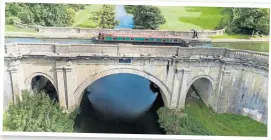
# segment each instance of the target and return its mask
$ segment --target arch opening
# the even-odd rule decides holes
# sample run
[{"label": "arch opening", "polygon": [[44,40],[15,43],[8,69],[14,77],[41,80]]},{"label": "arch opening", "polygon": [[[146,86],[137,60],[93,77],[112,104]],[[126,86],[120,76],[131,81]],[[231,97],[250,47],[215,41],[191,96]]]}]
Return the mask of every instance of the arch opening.
[{"label": "arch opening", "polygon": [[165,84],[154,76],[149,73],[139,70],[130,68],[114,68],[116,69],[111,69],[103,71],[99,73],[97,73],[89,77],[80,84],[77,88],[74,93],[74,96],[77,106],[79,106],[81,102],[85,89],[94,82],[102,78],[110,75],[119,74],[131,74],[146,78],[154,83],[160,88],[160,92],[165,106],[169,106],[171,94],[170,91]]},{"label": "arch opening", "polygon": [[191,101],[194,101],[199,100],[203,102],[206,106],[210,106],[210,102],[213,92],[213,87],[212,80],[210,78],[204,77],[200,77],[192,81],[187,92],[185,104],[187,104]]},{"label": "arch opening", "polygon": [[[161,89],[158,85],[151,80],[137,74],[126,73],[124,72],[122,73],[118,73],[108,74],[99,78],[92,82],[87,86],[83,92],[82,97],[80,101],[81,114],[77,116],[75,127],[77,131],[87,133],[117,133],[140,134],[164,134],[164,132],[160,127],[157,121],[159,116],[155,113],[160,107],[164,106],[164,100],[165,100],[162,96]],[[144,125],[147,123],[152,123],[152,125]],[[95,126],[95,128],[88,128],[92,126]],[[99,119],[95,121],[95,117]],[[104,93],[106,92],[113,92],[111,93]],[[147,126],[153,128],[146,128]]]},{"label": "arch opening", "polygon": [[51,100],[55,100],[57,102],[59,101],[57,92],[55,87],[51,81],[46,77],[41,75],[37,75],[33,77],[31,81],[29,87],[30,85],[30,90],[38,92],[44,92],[49,96]]}]

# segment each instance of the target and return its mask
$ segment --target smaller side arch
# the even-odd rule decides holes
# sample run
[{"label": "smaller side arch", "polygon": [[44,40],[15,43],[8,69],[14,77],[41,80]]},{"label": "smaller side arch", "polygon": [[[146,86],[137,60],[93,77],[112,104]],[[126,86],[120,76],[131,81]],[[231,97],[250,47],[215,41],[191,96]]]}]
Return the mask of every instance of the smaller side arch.
[{"label": "smaller side arch", "polygon": [[[210,103],[211,98],[214,93],[215,89],[214,90],[215,85],[215,81],[214,80],[211,76],[207,75],[198,75],[194,77],[193,77],[191,81],[189,82],[187,87],[188,87],[185,93],[186,94],[185,97],[187,97],[187,95],[188,91],[193,84],[198,80],[202,79],[206,79],[210,82],[211,86],[211,91],[213,92],[209,95],[208,96],[207,100],[203,100],[206,105],[209,105]],[[201,98],[202,100],[202,97]],[[186,100],[185,101],[186,103]]]},{"label": "smaller side arch", "polygon": [[34,73],[33,73],[26,78],[24,82],[25,88],[25,89],[30,90],[31,88],[31,82],[34,77],[39,76],[44,76],[46,78],[52,83],[56,90],[57,92],[56,84],[55,80],[48,75],[48,74],[40,72],[36,72]]}]

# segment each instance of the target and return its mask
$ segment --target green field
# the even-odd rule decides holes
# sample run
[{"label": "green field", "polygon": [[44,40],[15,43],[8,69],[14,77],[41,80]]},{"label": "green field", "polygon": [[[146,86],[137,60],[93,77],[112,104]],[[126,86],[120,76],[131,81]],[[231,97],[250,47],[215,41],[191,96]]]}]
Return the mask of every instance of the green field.
[{"label": "green field", "polygon": [[206,106],[203,102],[199,102],[199,100],[188,100],[186,106],[186,108],[185,113],[189,114],[188,115],[188,116],[192,116],[196,118],[202,122],[206,128],[207,128],[216,135],[219,136],[267,136],[267,126],[256,121],[248,117],[239,115],[231,114],[217,114],[210,108],[206,107]]},{"label": "green field", "polygon": [[72,25],[75,27],[92,28],[96,28],[97,25],[93,22],[90,18],[92,14],[90,13],[93,12],[98,11],[102,6],[103,5],[92,4],[94,5],[86,6],[85,9],[78,11],[75,16],[75,23]]},{"label": "green field", "polygon": [[209,36],[209,38],[214,39],[226,39],[224,38],[231,39],[250,39],[251,37],[251,35],[237,34],[233,35],[223,34],[223,35]]},{"label": "green field", "polygon": [[214,42],[211,44],[215,47],[220,47],[233,49],[246,50],[262,52],[269,52],[269,42],[228,42],[230,43],[224,42],[226,43],[218,42],[219,43]]},{"label": "green field", "polygon": [[8,32],[23,32],[32,33],[36,33],[37,31],[31,29],[19,28],[18,28],[13,25],[5,25],[5,31]]},{"label": "green field", "polygon": [[161,6],[159,7],[166,20],[166,23],[160,27],[160,29],[165,30],[183,30],[185,31],[193,29],[199,29],[197,30],[205,29],[209,29],[213,30],[219,23],[222,17],[221,12],[224,8],[208,7],[183,7],[165,6]]}]

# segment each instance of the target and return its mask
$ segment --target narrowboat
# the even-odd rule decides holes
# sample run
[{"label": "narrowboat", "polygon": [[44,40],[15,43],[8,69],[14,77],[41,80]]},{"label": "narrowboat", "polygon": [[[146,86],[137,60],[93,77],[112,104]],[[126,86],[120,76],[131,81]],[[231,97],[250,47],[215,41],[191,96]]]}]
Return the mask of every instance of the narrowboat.
[{"label": "narrowboat", "polygon": [[182,47],[196,46],[194,45],[196,44],[204,44],[212,42],[209,40],[211,39],[195,39],[195,37],[190,37],[184,38],[177,36],[159,36],[141,35],[121,34],[112,34],[102,33],[100,32],[96,38],[93,38],[93,41],[100,43],[127,43],[137,45],[141,44],[160,45],[176,45]]},{"label": "narrowboat", "polygon": [[139,44],[143,44],[164,45],[176,45],[186,47],[188,46],[188,44],[184,39],[174,36],[157,36],[139,35],[120,34],[111,34],[99,33],[98,37],[93,39],[95,40],[94,41],[102,43],[124,43]]}]

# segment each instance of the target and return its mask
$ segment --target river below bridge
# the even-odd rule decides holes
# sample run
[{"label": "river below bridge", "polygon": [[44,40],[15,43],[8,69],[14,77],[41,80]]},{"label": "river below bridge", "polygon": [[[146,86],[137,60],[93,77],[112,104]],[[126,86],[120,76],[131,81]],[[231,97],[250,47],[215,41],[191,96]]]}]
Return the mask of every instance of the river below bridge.
[{"label": "river below bridge", "polygon": [[141,134],[164,134],[164,131],[160,127],[157,121],[158,119],[156,112],[159,107],[163,106],[163,102],[161,98],[160,93],[154,92],[150,87],[150,81],[142,77],[136,75],[128,74],[116,74],[107,76],[96,81],[89,86],[84,94],[82,101],[80,106],[82,110],[81,114],[77,116],[75,127],[76,132],[81,133],[106,133]]}]

